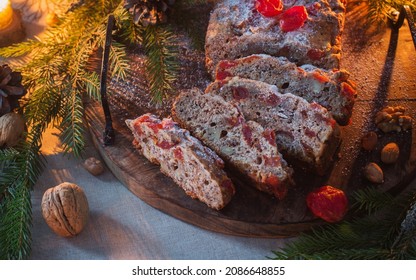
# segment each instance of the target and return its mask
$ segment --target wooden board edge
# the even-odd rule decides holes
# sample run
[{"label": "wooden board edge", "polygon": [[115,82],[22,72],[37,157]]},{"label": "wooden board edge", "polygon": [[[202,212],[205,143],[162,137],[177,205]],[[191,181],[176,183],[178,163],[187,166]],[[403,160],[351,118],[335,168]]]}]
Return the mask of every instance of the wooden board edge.
[{"label": "wooden board edge", "polygon": [[[302,232],[309,230],[314,226],[320,225],[319,221],[284,224],[257,223],[228,219],[221,216],[215,216],[202,212],[186,209],[167,199],[162,199],[155,193],[149,190],[141,184],[126,170],[126,166],[115,161],[112,156],[114,149],[120,149],[120,147],[114,146],[103,146],[102,135],[104,127],[103,118],[98,115],[102,112],[99,107],[94,106],[90,103],[86,103],[85,108],[85,115],[86,123],[92,139],[93,144],[109,169],[118,180],[130,191],[136,196],[143,201],[154,208],[182,221],[207,230],[228,235],[247,237],[270,238],[285,238],[298,236]],[[100,120],[99,124],[93,123],[93,119]]]}]

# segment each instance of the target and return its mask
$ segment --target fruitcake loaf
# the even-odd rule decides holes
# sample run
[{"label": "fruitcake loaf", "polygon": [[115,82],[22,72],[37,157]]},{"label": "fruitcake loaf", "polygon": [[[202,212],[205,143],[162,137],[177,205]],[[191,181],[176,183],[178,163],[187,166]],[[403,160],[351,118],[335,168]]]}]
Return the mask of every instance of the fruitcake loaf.
[{"label": "fruitcake loaf", "polygon": [[[207,30],[205,47],[206,53],[206,65],[208,70],[212,75],[219,61],[226,59],[234,59],[254,54],[268,54],[274,56],[284,56],[298,65],[310,64],[327,69],[339,69],[340,51],[341,44],[340,40],[343,29],[345,14],[345,1],[337,0],[224,0],[216,5],[211,14]],[[270,13],[271,9],[266,5],[274,5],[276,13]]]},{"label": "fruitcake loaf", "polygon": [[311,170],[315,171],[319,174],[323,174],[333,161],[332,160],[340,143],[340,129],[336,122],[325,108],[316,103],[309,103],[304,99],[290,93],[282,94],[279,93],[276,86],[259,81],[236,77],[235,77],[211,83],[206,90],[206,94],[216,94],[222,97],[227,101],[236,103],[246,119],[258,122],[265,128],[274,130],[276,136],[276,140],[279,150],[288,161],[300,163]]},{"label": "fruitcake loaf", "polygon": [[271,194],[279,199],[283,199],[287,192],[288,187],[293,183],[291,176],[293,171],[282,157],[276,146],[275,136],[273,130],[265,130],[262,126],[255,122],[251,121],[246,121],[238,108],[231,103],[226,102],[221,96],[206,94],[197,89],[191,89],[182,92],[176,99],[173,105],[172,112],[173,119],[188,130],[196,137],[209,147],[213,149],[231,168],[240,172],[250,179],[254,186],[261,191]]},{"label": "fruitcake loaf", "polygon": [[326,108],[340,125],[347,125],[351,117],[356,95],[356,89],[355,85],[349,78],[350,74],[345,70],[326,70],[310,65],[303,65],[299,67],[284,57],[277,57],[261,54],[259,55],[253,55],[234,60],[224,60],[220,61],[216,69],[215,74],[216,80],[222,80],[228,77],[235,76],[262,81],[272,85],[276,85],[280,93],[291,93],[305,99],[309,102],[315,102]]},{"label": "fruitcake loaf", "polygon": [[189,131],[182,129],[174,122],[168,118],[161,120],[155,116],[150,114],[145,114],[133,120],[126,120],[126,123],[134,135],[134,144],[147,159],[154,163],[159,165],[162,172],[166,175],[172,178],[174,182],[184,190],[186,194],[203,202],[211,208],[219,210],[226,206],[236,192],[233,184],[224,171],[224,162],[210,149],[202,145],[200,141],[190,135]]}]

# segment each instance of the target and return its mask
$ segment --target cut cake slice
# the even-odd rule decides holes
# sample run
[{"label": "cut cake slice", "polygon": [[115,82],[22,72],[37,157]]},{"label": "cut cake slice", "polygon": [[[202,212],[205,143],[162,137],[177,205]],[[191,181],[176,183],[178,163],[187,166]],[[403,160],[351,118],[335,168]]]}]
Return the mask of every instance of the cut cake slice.
[{"label": "cut cake slice", "polygon": [[162,120],[151,114],[145,114],[133,120],[126,120],[126,123],[134,135],[134,144],[145,157],[152,162],[159,165],[162,173],[172,178],[174,182],[182,188],[188,196],[198,199],[203,202],[209,207],[214,209],[219,210],[227,205],[235,193],[235,189],[233,184],[224,171],[224,162],[213,151],[206,147],[198,140],[190,135],[189,132],[181,128],[174,122],[168,118]]},{"label": "cut cake slice", "polygon": [[261,191],[271,194],[282,200],[286,195],[288,186],[294,184],[291,177],[293,170],[288,167],[286,162],[278,151],[276,145],[274,133],[272,130],[266,130],[260,125],[253,121],[246,121],[236,106],[225,101],[221,96],[206,94],[197,89],[192,89],[183,92],[177,97],[173,105],[172,114],[174,120],[187,129],[196,137],[213,150],[231,167],[250,179],[254,186]]},{"label": "cut cake slice", "polygon": [[289,93],[283,94],[279,93],[276,86],[255,80],[233,77],[221,81],[217,81],[210,84],[206,90],[206,94],[215,94],[223,97],[227,102],[235,102],[247,120],[251,120],[257,122],[267,129],[271,129],[275,132],[277,145],[280,151],[289,162],[296,162],[320,174],[324,173],[332,163],[341,140],[339,126],[326,109],[317,103],[309,103],[304,99]]}]

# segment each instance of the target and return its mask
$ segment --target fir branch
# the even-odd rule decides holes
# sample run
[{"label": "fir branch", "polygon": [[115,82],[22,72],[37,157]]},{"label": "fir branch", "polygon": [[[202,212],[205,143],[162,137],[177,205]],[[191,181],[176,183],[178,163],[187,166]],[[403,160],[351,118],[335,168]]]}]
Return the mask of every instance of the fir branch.
[{"label": "fir branch", "polygon": [[144,26],[135,24],[133,18],[127,10],[123,8],[115,10],[114,14],[116,22],[117,29],[119,32],[119,37],[123,40],[130,44],[136,44],[141,45],[143,41],[142,36],[144,33]]},{"label": "fir branch", "polygon": [[[354,204],[353,211],[363,208],[371,210],[369,214],[356,218],[351,221],[347,220],[335,225],[330,224],[316,228],[308,233],[301,234],[299,238],[282,249],[278,251],[273,251],[274,259],[403,259],[416,258],[415,241],[416,243],[416,231],[414,227],[413,211],[407,211],[409,208],[409,193],[403,193],[392,201],[389,195],[380,194],[376,195],[373,188],[357,193],[354,197],[366,197],[360,202]],[[384,196],[385,202],[385,206],[381,208],[379,204]],[[410,225],[407,231],[403,231],[403,224]],[[411,200],[411,205],[416,204],[413,194],[410,195],[414,198]],[[373,205],[375,196],[378,202]]]},{"label": "fir branch", "polygon": [[386,203],[390,205],[394,202],[394,197],[387,193],[383,193],[379,191],[375,188],[367,188],[360,190],[356,191],[353,195],[353,199],[354,203],[353,207],[361,210],[365,210],[369,215],[381,209],[386,206]]},{"label": "fir branch", "polygon": [[85,73],[83,77],[80,78],[85,86],[85,88],[86,92],[89,98],[91,98],[95,100],[100,100],[100,95],[99,80],[99,76],[98,74],[94,72],[89,72],[91,73]]},{"label": "fir branch", "polygon": [[[29,256],[31,241],[30,228],[31,216],[30,191],[40,175],[43,167],[43,161],[39,152],[41,145],[43,133],[50,124],[57,125],[62,132],[65,151],[80,155],[84,147],[83,132],[83,108],[82,97],[85,92],[91,97],[98,97],[99,81],[98,75],[90,70],[90,57],[104,44],[105,28],[108,16],[112,12],[121,11],[122,0],[103,1],[102,5],[97,5],[96,1],[90,0],[84,0],[83,4],[60,16],[59,24],[48,28],[41,38],[11,46],[0,50],[1,55],[9,57],[18,56],[25,54],[28,60],[18,67],[22,73],[24,84],[29,93],[30,97],[22,106],[29,130],[25,143],[15,151],[10,149],[3,150],[0,154],[1,163],[0,178],[0,196],[1,200],[0,209],[0,258],[9,259],[24,259]],[[123,79],[128,71],[125,49],[120,45],[116,44],[109,62],[112,66],[110,74]]]},{"label": "fir branch", "polygon": [[402,5],[409,5],[416,15],[416,0],[368,0],[368,7],[369,5],[368,14],[368,18],[371,23],[386,23],[389,18],[394,20],[394,16],[391,11],[400,11]]},{"label": "fir branch", "polygon": [[32,49],[37,49],[41,47],[42,47],[42,42],[37,40],[30,40],[30,39],[25,41],[8,47],[2,48],[0,48],[0,56],[5,57],[17,57],[22,56],[34,50]]},{"label": "fir branch", "polygon": [[32,133],[29,133],[27,142],[22,144],[17,150],[8,150],[8,156],[14,155],[14,157],[9,159],[9,163],[6,169],[5,175],[2,179],[1,183],[8,187],[1,193],[3,197],[0,203],[0,259],[25,259],[29,256],[31,247],[31,199],[30,191],[40,175],[44,165],[42,159],[39,155],[39,151],[41,138]]},{"label": "fir branch", "polygon": [[402,222],[400,223],[400,227],[397,231],[394,242],[391,246],[392,253],[398,258],[402,258],[408,254],[408,250],[414,250],[416,247],[412,246],[416,240],[416,196],[412,198],[410,205],[405,213],[399,216],[399,218]]},{"label": "fir branch", "polygon": [[153,95],[153,100],[157,102],[161,102],[164,96],[172,89],[172,85],[176,78],[176,74],[178,70],[178,64],[176,58],[178,54],[178,50],[174,45],[174,36],[172,32],[160,26],[149,26],[144,30],[143,41],[144,49],[147,56],[146,64],[147,76],[148,77],[150,90]]},{"label": "fir branch", "polygon": [[20,181],[17,187],[10,194],[6,195],[0,203],[0,259],[24,259],[29,256],[31,248],[31,235],[30,231],[31,223],[31,196],[28,188],[26,182]]},{"label": "fir branch", "polygon": [[65,112],[62,121],[59,126],[60,128],[63,141],[63,148],[65,153],[72,152],[75,156],[80,157],[83,150],[85,146],[84,136],[83,117],[83,106],[80,92],[73,91],[69,96],[70,100],[67,100],[64,108]]},{"label": "fir branch", "polygon": [[110,63],[110,70],[113,74],[113,75],[116,79],[117,80],[121,79],[122,80],[126,79],[127,75],[128,75],[129,67],[128,61],[127,59],[125,46],[120,43],[116,42],[113,42],[110,47],[109,59]]}]

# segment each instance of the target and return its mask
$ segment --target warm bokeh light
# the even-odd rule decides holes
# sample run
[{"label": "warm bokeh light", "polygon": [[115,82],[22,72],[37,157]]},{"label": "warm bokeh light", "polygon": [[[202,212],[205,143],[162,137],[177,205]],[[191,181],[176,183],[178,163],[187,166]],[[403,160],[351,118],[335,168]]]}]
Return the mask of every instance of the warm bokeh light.
[{"label": "warm bokeh light", "polygon": [[0,30],[3,29],[4,29],[9,26],[12,21],[13,17],[13,11],[9,0],[0,0]]},{"label": "warm bokeh light", "polygon": [[10,5],[9,0],[0,0],[0,11],[4,10],[6,7]]}]

